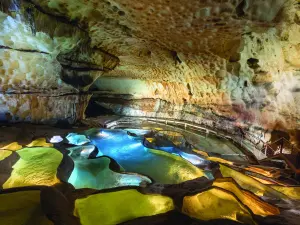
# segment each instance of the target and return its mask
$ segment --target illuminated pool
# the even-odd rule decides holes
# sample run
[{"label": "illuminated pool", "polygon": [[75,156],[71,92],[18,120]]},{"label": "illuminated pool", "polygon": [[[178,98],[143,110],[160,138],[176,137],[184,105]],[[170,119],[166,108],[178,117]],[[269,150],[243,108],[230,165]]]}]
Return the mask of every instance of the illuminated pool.
[{"label": "illuminated pool", "polygon": [[[93,144],[98,148],[99,152],[97,156],[108,156],[112,158],[125,169],[126,172],[132,172],[147,176],[153,179],[155,182],[165,184],[174,184],[204,176],[209,178],[213,178],[209,171],[205,171],[193,165],[191,162],[202,160],[201,158],[196,156],[182,153],[182,156],[178,150],[172,151],[172,148],[169,148],[158,150],[147,148],[143,146],[144,135],[150,131],[140,130],[130,130],[136,135],[129,135],[127,130],[119,130],[93,129],[86,132],[86,134]],[[182,157],[184,157],[193,160],[190,162]]]},{"label": "illuminated pool", "polygon": [[[40,224],[49,224],[48,215],[59,215],[58,221],[62,221],[73,213],[73,218],[68,224],[76,224],[72,222],[78,220],[84,225],[93,225],[99,221],[104,224],[154,224],[158,219],[165,224],[192,224],[197,223],[214,224],[217,219],[219,224],[275,224],[298,224],[299,219],[298,214],[300,194],[300,188],[297,182],[292,183],[291,179],[287,181],[286,170],[254,164],[240,164],[236,161],[229,161],[210,154],[212,149],[198,149],[194,143],[198,142],[204,146],[203,140],[195,138],[195,142],[191,142],[192,134],[188,135],[185,131],[180,132],[174,129],[160,129],[156,128],[130,129],[124,127],[117,129],[103,129],[97,128],[83,131],[70,130],[68,134],[56,133],[46,138],[40,138],[24,143],[13,142],[0,148],[1,180],[2,184],[0,198],[3,203],[0,212],[3,215],[1,219],[6,224],[30,224],[33,220]],[[64,204],[70,199],[74,200],[74,204]],[[229,146],[225,151],[232,153],[235,149],[230,152]],[[276,223],[281,220],[285,223]],[[52,144],[46,141],[51,140]]]}]

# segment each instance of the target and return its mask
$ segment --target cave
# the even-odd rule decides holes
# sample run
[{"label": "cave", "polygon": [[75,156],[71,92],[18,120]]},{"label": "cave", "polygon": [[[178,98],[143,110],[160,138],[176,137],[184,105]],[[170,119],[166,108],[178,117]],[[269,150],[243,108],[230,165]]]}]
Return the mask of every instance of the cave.
[{"label": "cave", "polygon": [[298,225],[300,217],[300,85],[300,5],[298,0],[184,0],[180,1],[158,0],[0,0],[0,225],[186,225],[246,224],[251,225]]}]

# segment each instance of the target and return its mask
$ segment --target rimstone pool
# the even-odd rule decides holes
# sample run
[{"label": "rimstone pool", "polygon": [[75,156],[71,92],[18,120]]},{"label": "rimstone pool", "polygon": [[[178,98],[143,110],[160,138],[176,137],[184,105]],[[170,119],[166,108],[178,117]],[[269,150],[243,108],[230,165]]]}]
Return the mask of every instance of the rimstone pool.
[{"label": "rimstone pool", "polygon": [[[143,135],[147,135],[151,131],[143,130],[130,130],[134,135],[130,135],[128,130],[121,130],[119,129],[113,130],[95,129],[86,132],[92,143],[98,148],[98,152],[97,156],[108,156],[115,160],[125,171],[132,172],[145,175],[151,178],[153,181],[164,184],[174,184],[204,176],[212,178],[212,175],[209,171],[205,172],[197,168],[191,161],[195,161],[192,156],[198,160],[195,164],[208,164],[208,161],[198,156],[181,152],[176,146],[172,145],[155,149],[144,146],[145,139]],[[185,158],[181,157],[180,153],[185,154]]]},{"label": "rimstone pool", "polygon": [[[296,224],[298,202],[300,198],[297,182],[287,175],[283,170],[255,164],[252,156],[229,141],[213,135],[204,135],[177,127],[158,124],[121,124],[110,129],[98,128],[59,130],[48,130],[45,138],[41,137],[26,143],[27,139],[13,142],[1,148],[0,152],[2,169],[0,200],[14,202],[0,209],[4,213],[17,209],[19,217],[15,218],[5,214],[5,224],[17,225],[25,224],[29,214],[36,222],[31,224],[49,224],[53,221],[65,220],[67,224],[82,225],[144,224],[155,224],[156,220],[165,222],[157,224],[201,224],[205,221],[217,221],[228,224],[242,223],[249,224],[263,223],[268,224],[274,220],[280,224]],[[34,209],[39,211],[33,215],[29,211]],[[24,202],[21,208],[18,209],[19,201]],[[24,204],[34,200],[34,204]],[[59,215],[54,218],[47,215]],[[59,205],[63,203],[64,209]]]}]

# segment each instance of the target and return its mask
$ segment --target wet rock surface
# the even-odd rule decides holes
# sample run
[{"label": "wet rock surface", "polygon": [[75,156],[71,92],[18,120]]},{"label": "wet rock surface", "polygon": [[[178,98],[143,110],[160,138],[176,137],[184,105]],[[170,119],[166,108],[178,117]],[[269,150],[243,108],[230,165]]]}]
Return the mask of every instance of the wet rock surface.
[{"label": "wet rock surface", "polygon": [[[102,149],[90,148],[91,142],[80,146],[70,145],[65,137],[70,133],[84,134],[88,133],[90,138],[95,129],[88,131],[84,129],[66,130],[45,127],[49,135],[62,135],[63,141],[59,143],[55,143],[53,147],[49,147],[52,143],[47,143],[40,138],[34,141],[29,141],[31,147],[24,148],[16,151],[1,161],[0,165],[6,167],[1,176],[3,180],[0,193],[0,197],[6,198],[11,194],[23,195],[27,191],[35,191],[40,198],[36,202],[41,217],[26,211],[29,206],[24,206],[25,214],[20,210],[14,215],[28,222],[33,220],[32,224],[44,224],[44,222],[36,222],[43,218],[57,225],[63,224],[78,225],[92,224],[100,219],[96,216],[96,211],[101,208],[103,215],[112,215],[103,217],[101,224],[111,224],[111,216],[116,215],[115,220],[122,224],[169,224],[237,224],[241,222],[248,224],[297,224],[297,208],[298,200],[294,200],[295,194],[287,196],[288,192],[280,192],[258,181],[253,183],[253,178],[241,173],[245,165],[219,165],[221,171],[213,173],[213,178],[209,179],[204,176],[176,184],[161,184],[152,179],[152,183],[141,183],[132,185],[132,178],[139,175],[132,171],[124,170],[118,158],[109,158],[105,156],[97,156]],[[122,176],[129,175],[133,177],[125,183],[120,178],[117,186],[105,186],[104,183],[109,184],[109,179],[113,179],[112,174],[102,177],[98,177],[101,171],[93,170],[88,161],[110,159],[107,169]],[[31,179],[31,183],[20,185],[20,177],[14,175],[14,170],[21,171],[32,166],[23,163],[22,167],[17,166],[25,156],[21,151],[25,151],[37,157],[26,156],[37,169],[28,172],[37,178]],[[88,178],[87,173],[80,178],[80,182],[87,182],[84,188],[68,183],[72,175],[76,170],[76,162],[78,161],[86,160],[86,165],[95,176]],[[202,206],[210,203],[212,208],[222,203],[222,216],[226,215],[226,206],[236,210],[237,217],[223,217],[212,211],[204,213]],[[55,164],[46,162],[54,162],[51,158],[56,158],[59,154],[60,160],[55,169],[58,183],[40,183],[42,176],[52,176],[48,171]],[[158,131],[169,137],[163,141],[156,139],[156,146],[174,147],[179,136],[173,137],[174,133]],[[127,129],[126,135],[138,142],[144,134],[147,138],[151,137],[149,130],[135,129]],[[257,172],[263,173],[269,177],[275,174],[261,168]],[[141,198],[144,206],[136,212],[138,202],[137,198]],[[13,205],[9,204],[1,207],[2,212],[12,209]],[[50,149],[58,153],[37,155],[42,151],[50,151]],[[100,135],[109,135],[109,130],[101,129]],[[225,173],[224,167],[228,167],[237,172]],[[5,184],[9,179],[11,184],[17,184],[8,188]],[[202,200],[211,193],[215,194],[208,200]],[[155,150],[160,151],[167,156],[170,150]],[[93,186],[91,182],[99,182],[100,186]],[[165,144],[171,140],[175,141],[171,145]],[[129,207],[124,206],[125,201],[132,206]],[[111,201],[111,204],[107,205],[106,200]],[[7,221],[13,219],[8,216]],[[250,167],[253,172],[255,167]],[[115,204],[119,205],[119,207],[112,206]],[[18,154],[21,158],[15,158]],[[124,193],[128,193],[126,199]],[[44,164],[43,168],[38,166]],[[38,186],[41,184],[49,186]],[[21,172],[18,176],[23,176]],[[200,200],[198,204],[196,199]],[[104,203],[106,207],[102,207]]]}]

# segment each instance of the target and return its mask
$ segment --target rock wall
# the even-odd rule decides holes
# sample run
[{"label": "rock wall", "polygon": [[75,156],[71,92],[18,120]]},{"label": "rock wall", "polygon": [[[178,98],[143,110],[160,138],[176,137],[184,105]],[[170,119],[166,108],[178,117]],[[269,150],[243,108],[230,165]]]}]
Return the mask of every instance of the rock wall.
[{"label": "rock wall", "polygon": [[34,123],[55,124],[63,121],[72,124],[76,122],[76,120],[83,118],[85,108],[86,108],[90,96],[84,95],[62,95],[54,96],[56,95],[26,94],[0,94],[0,120],[7,122],[30,122]]},{"label": "rock wall", "polygon": [[56,17],[46,13],[41,9],[26,1],[8,1],[6,9],[2,8],[6,13],[0,11],[0,120],[8,122],[25,121],[39,123],[55,123],[60,120],[66,120],[70,123],[74,123],[76,120],[84,117],[84,111],[86,107],[90,96],[81,92],[86,91],[93,82],[105,71],[110,70],[118,64],[118,58],[105,52],[100,49],[91,49],[89,35],[77,25],[64,18]]},{"label": "rock wall", "polygon": [[[110,1],[110,8],[114,5],[120,6],[119,10],[130,12],[125,17],[115,19],[124,22],[134,33],[134,37],[145,38],[143,46],[146,50],[135,44],[129,53],[121,52],[122,46],[118,49],[120,64],[115,70],[105,74],[96,81],[95,86],[100,92],[98,96],[98,103],[112,109],[121,114],[145,116],[157,116],[191,120],[207,117],[222,120],[235,121],[236,124],[244,124],[248,126],[258,126],[268,130],[276,129],[291,130],[298,129],[300,124],[299,115],[299,48],[299,3],[295,1],[227,1],[223,3],[216,1],[192,2],[193,8],[187,3],[180,7],[173,3],[164,3],[155,1],[151,4],[142,3],[134,5],[125,4],[126,1]],[[190,23],[183,25],[189,19],[179,16],[180,10],[188,15],[195,13]],[[231,6],[234,2],[238,4],[234,11]],[[98,33],[94,38],[104,37]],[[113,42],[105,47],[110,48]],[[197,13],[195,9],[205,13]],[[153,10],[152,14],[146,13]],[[189,42],[194,37],[195,41]],[[141,51],[136,51],[137,46]]]},{"label": "rock wall", "polygon": [[[22,48],[35,50],[30,52],[18,51],[18,54],[39,54],[36,65],[44,65],[43,70],[34,67],[31,71],[35,71],[25,79],[20,79],[20,72],[11,72],[5,62],[5,73],[14,74],[14,82],[4,80],[5,85],[0,86],[5,91],[41,88],[44,92],[46,86],[64,93],[77,92],[93,93],[92,101],[113,110],[118,114],[175,118],[196,121],[208,119],[215,122],[222,121],[237,125],[244,125],[248,127],[259,127],[265,130],[281,129],[286,130],[296,130],[300,127],[299,109],[300,31],[299,1],[295,0],[264,0],[199,1],[193,0],[179,1],[142,0],[138,2],[123,0],[81,0],[77,1],[67,0],[32,0],[23,2],[23,10],[19,19],[18,14],[9,20],[17,21],[21,24],[26,24],[27,31],[18,28],[22,34],[17,35],[23,44]],[[10,28],[4,38],[6,48],[3,52],[21,50],[17,41],[8,37],[14,30]],[[10,59],[11,68],[23,68],[22,63]],[[7,10],[11,15],[13,10]],[[22,59],[18,55],[14,58]]]},{"label": "rock wall", "polygon": [[[189,119],[184,114],[188,113],[202,117],[204,110],[239,123],[261,126],[265,129],[281,128],[286,129],[296,129],[300,126],[299,115],[300,109],[298,104],[300,100],[299,91],[299,67],[296,67],[296,59],[290,64],[287,59],[286,46],[290,43],[281,39],[279,31],[273,27],[262,33],[252,32],[243,35],[238,51],[227,60],[218,56],[209,53],[196,56],[179,55],[181,63],[173,61],[166,65],[162,65],[162,69],[158,68],[147,72],[155,76],[150,78],[142,77],[143,72],[137,76],[131,74],[131,78],[122,78],[128,75],[116,70],[102,76],[94,84],[101,92],[100,98],[104,98],[123,95],[126,103],[112,104],[104,101],[107,107],[113,107],[117,112],[129,115],[136,114],[143,116],[162,116],[162,112],[171,117],[182,119]],[[291,50],[291,54],[297,54]],[[134,99],[139,100],[134,103]]]}]

